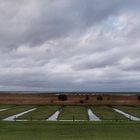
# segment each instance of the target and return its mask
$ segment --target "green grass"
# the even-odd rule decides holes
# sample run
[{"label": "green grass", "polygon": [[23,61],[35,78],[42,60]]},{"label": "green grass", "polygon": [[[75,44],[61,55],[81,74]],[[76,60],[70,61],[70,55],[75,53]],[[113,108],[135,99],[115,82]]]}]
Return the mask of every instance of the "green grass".
[{"label": "green grass", "polygon": [[2,119],[6,119],[4,118],[14,115],[18,113],[23,112],[29,109],[33,108],[33,106],[23,105],[17,106],[19,105],[15,106],[11,108],[8,110],[0,112],[0,120]]},{"label": "green grass", "polygon": [[37,110],[31,112],[23,115],[24,116],[21,116],[17,119],[31,120],[31,119],[34,120],[45,120],[50,116],[56,111],[60,109],[60,106],[54,106],[50,105],[52,106],[47,105],[43,105],[41,106],[37,106]]},{"label": "green grass", "polygon": [[0,104],[0,109],[10,108],[14,106],[15,105],[6,105]]},{"label": "green grass", "polygon": [[77,120],[88,120],[88,117],[86,107],[80,106],[66,106],[62,109],[64,110],[60,113],[59,120],[74,120],[72,119]]},{"label": "green grass", "polygon": [[95,114],[102,120],[127,120],[127,118],[120,114],[114,111],[111,107],[103,106],[92,106],[91,108],[94,113]]},{"label": "green grass", "polygon": [[136,106],[117,106],[115,107],[127,113],[137,117],[140,117],[140,107]]},{"label": "green grass", "polygon": [[0,140],[140,140],[140,131],[139,133],[140,127],[140,123],[138,122],[47,122],[43,121],[45,122],[0,122]]}]

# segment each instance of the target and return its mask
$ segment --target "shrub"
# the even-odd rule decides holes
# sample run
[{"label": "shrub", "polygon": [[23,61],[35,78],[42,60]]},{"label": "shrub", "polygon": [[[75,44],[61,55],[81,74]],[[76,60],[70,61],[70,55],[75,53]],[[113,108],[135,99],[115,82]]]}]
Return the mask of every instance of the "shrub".
[{"label": "shrub", "polygon": [[98,95],[97,100],[101,100],[99,101],[103,100],[103,97],[101,96],[99,96]]},{"label": "shrub", "polygon": [[82,100],[80,100],[80,103],[84,103],[84,101]]},{"label": "shrub", "polygon": [[67,96],[65,95],[59,95],[58,98],[58,100],[62,101],[66,101],[67,100]]}]

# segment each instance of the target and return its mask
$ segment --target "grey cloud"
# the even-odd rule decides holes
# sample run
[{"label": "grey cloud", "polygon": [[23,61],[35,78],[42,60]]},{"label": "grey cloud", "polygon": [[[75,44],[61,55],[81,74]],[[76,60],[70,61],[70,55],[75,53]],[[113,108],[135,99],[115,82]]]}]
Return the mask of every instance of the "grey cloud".
[{"label": "grey cloud", "polygon": [[139,42],[140,27],[139,0],[129,1],[131,0],[106,0],[105,2],[101,0],[31,0],[1,0],[0,3],[0,80],[0,90],[78,90],[86,90],[88,91],[93,90],[118,91],[125,90],[133,91],[140,90],[139,86],[140,75],[139,71],[140,65],[140,59],[139,55],[140,51]]},{"label": "grey cloud", "polygon": [[[0,14],[1,20],[0,26],[1,34],[1,40],[0,40],[3,45],[14,47],[24,43],[30,43],[33,47],[36,43],[41,44],[45,42],[46,40],[57,39],[61,37],[67,36],[71,34],[71,32],[81,32],[84,28],[84,30],[95,23],[97,24],[99,20],[100,21],[104,19],[111,14],[115,13],[113,12],[115,8],[111,8],[113,4],[113,7],[117,7],[117,1],[112,2],[108,1],[107,0],[107,4],[103,5],[102,6],[101,1],[93,1],[89,0],[85,2],[86,1],[81,0],[75,1],[66,0],[47,2],[49,1],[40,1],[40,2],[36,0],[35,1],[31,0],[29,2],[25,1],[22,1],[24,2],[14,0],[14,2],[6,1],[1,2],[1,16]],[[9,8],[9,10],[6,9]],[[8,38],[8,43],[7,41]]]}]

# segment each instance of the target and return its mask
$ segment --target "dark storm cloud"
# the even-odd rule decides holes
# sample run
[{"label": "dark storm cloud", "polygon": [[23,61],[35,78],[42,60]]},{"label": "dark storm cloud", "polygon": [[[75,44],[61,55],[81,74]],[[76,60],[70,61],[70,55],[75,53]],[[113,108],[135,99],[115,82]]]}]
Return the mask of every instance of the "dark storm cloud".
[{"label": "dark storm cloud", "polygon": [[62,90],[66,89],[73,90],[119,90],[139,90],[139,86],[140,74],[139,70],[140,66],[140,59],[139,55],[140,51],[139,43],[140,27],[139,0],[129,1],[131,0],[104,0],[106,1],[98,0],[21,0],[1,0],[0,3],[0,77],[0,86],[1,90],[50,90],[48,89]]},{"label": "dark storm cloud", "polygon": [[[44,43],[44,41],[52,39],[56,39],[70,35],[73,32],[82,32],[82,30],[88,28],[94,24],[104,19],[111,14],[113,14],[118,6],[119,1],[114,1],[112,2],[108,1],[104,4],[101,4],[101,1],[94,0],[89,0],[85,2],[84,0],[70,1],[72,0],[60,0],[48,1],[40,0],[42,1],[34,0],[36,1],[31,0],[27,1],[26,0],[20,1],[15,0],[11,1],[7,0],[8,1],[2,1],[1,4],[1,38],[1,42],[8,47],[8,46],[12,46],[12,47],[20,45],[20,43],[30,43],[34,45],[34,44],[39,43]],[[8,38],[8,43],[7,41]]]}]

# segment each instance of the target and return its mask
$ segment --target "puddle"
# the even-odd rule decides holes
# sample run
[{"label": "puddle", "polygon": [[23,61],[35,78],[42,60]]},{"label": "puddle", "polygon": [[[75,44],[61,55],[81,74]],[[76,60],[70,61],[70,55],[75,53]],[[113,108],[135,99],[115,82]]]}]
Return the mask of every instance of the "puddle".
[{"label": "puddle", "polygon": [[38,108],[35,108],[28,110],[18,114],[8,117],[2,120],[7,121],[15,121],[15,119],[23,115],[32,111],[36,110]]},{"label": "puddle", "polygon": [[140,121],[140,118],[133,116],[122,111],[118,109],[114,108],[112,109],[119,113],[123,115],[127,118],[131,120],[138,121]]},{"label": "puddle", "polygon": [[60,113],[60,110],[57,111],[51,116],[46,120],[50,121],[57,121],[58,117]]},{"label": "puddle", "polygon": [[98,117],[93,113],[91,109],[88,108],[87,112],[88,111],[89,120],[92,121],[102,121],[98,118],[100,117]]},{"label": "puddle", "polygon": [[6,108],[4,109],[0,109],[0,112],[8,110],[10,108]]}]

